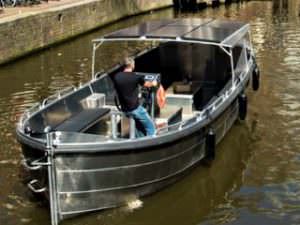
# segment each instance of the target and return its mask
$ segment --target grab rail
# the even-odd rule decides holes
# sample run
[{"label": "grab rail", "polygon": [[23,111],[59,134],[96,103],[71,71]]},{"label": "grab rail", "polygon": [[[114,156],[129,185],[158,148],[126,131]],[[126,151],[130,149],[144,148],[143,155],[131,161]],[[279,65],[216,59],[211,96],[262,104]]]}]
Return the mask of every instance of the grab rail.
[{"label": "grab rail", "polygon": [[103,76],[108,74],[103,70],[102,70],[98,72],[97,72],[94,77],[93,80],[100,79],[101,79],[102,75]]},{"label": "grab rail", "polygon": [[41,161],[47,158],[47,155],[44,156],[38,159],[31,162],[31,165],[36,166],[40,166],[40,167],[44,166],[48,166],[52,164],[48,162],[45,162]]},{"label": "grab rail", "polygon": [[73,86],[70,86],[66,88],[65,88],[59,92],[57,93],[61,96],[58,97],[62,97],[74,91],[75,89],[76,91],[76,87],[72,85]]},{"label": "grab rail", "polygon": [[18,128],[22,130],[24,124],[27,119],[35,113],[37,112],[52,102],[57,100],[65,96],[75,90],[76,90],[76,87],[72,85],[72,86],[66,88],[44,99],[43,100],[41,103],[36,103],[24,112],[20,118],[18,124]]},{"label": "grab rail", "polygon": [[31,167],[32,163],[28,163],[26,159],[23,159],[21,162],[22,165],[27,169],[33,171],[34,170],[38,170],[42,168],[42,166],[40,165],[36,165],[32,166]]},{"label": "grab rail", "polygon": [[50,103],[55,101],[69,94],[75,90],[76,90],[76,87],[72,85],[72,86],[65,88],[58,92],[46,98],[42,101],[42,107],[44,107]]},{"label": "grab rail", "polygon": [[39,110],[40,110],[41,106],[41,104],[40,103],[36,103],[32,105],[29,109],[25,110],[25,111],[21,116],[19,119],[17,126],[18,129],[21,130],[25,127],[22,126],[25,124],[26,120],[28,120],[31,115]]},{"label": "grab rail", "polygon": [[29,162],[25,159],[22,160],[21,163],[26,169],[31,170],[38,170],[42,168],[44,166],[48,166],[52,164],[48,162],[45,162],[45,159],[47,159],[47,152],[45,155],[40,158],[37,159],[30,162]]},{"label": "grab rail", "polygon": [[42,187],[37,189],[37,188],[33,186],[40,183],[39,182],[37,179],[33,179],[35,180],[30,181],[27,185],[29,189],[35,193],[41,193],[46,191],[47,189],[47,187]]}]

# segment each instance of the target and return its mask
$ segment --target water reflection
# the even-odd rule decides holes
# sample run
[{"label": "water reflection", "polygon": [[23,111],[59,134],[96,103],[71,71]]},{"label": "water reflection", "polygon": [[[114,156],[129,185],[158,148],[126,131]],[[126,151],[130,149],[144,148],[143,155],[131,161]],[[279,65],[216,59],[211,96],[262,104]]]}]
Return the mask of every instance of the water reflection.
[{"label": "water reflection", "polygon": [[282,15],[284,16],[288,14],[289,12],[289,0],[276,0],[278,1],[273,1],[273,5],[272,9],[273,9],[272,11],[273,15]]},{"label": "water reflection", "polygon": [[[210,167],[200,166],[184,179],[172,186],[152,196],[145,198],[143,207],[132,212],[121,209],[109,210],[68,221],[64,224],[200,224],[298,224],[300,220],[299,216],[300,164],[300,138],[299,134],[300,116],[300,63],[300,0],[276,0],[264,2],[246,2],[202,10],[195,13],[179,13],[175,15],[172,9],[165,10],[125,20],[39,53],[0,68],[0,142],[1,146],[0,163],[0,224],[42,224],[49,224],[48,209],[38,202],[34,202],[22,181],[24,177],[20,172],[19,167],[21,156],[20,148],[14,137],[15,124],[19,116],[27,107],[65,87],[83,82],[90,78],[91,40],[113,30],[155,18],[190,17],[209,17],[233,19],[248,21],[251,25],[254,44],[262,74],[262,85],[258,93],[249,92],[249,116],[246,123],[235,125],[218,148],[217,160]],[[107,68],[120,61],[128,47],[133,52],[144,46],[137,46],[130,43],[122,43],[115,46],[102,46],[97,65],[98,70]]]}]

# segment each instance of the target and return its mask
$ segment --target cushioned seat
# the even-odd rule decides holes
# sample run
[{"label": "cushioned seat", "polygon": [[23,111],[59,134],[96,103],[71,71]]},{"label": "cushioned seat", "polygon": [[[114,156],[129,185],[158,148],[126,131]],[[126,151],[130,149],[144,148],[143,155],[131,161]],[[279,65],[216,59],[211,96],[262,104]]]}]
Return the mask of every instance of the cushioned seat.
[{"label": "cushioned seat", "polygon": [[53,129],[57,131],[73,132],[77,132],[85,130],[93,125],[98,121],[105,115],[109,113],[110,109],[104,108],[97,108],[93,109],[86,109],[82,110],[82,111],[66,120]]}]

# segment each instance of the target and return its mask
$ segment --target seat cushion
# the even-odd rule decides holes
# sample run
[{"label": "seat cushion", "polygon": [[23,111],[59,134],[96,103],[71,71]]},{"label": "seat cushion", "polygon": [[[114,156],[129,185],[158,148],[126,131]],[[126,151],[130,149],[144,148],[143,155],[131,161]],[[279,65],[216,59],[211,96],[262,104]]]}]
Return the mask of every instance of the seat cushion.
[{"label": "seat cushion", "polygon": [[109,113],[110,109],[104,108],[97,108],[95,109],[85,109],[74,116],[73,116],[66,120],[55,128],[54,130],[58,131],[73,132],[79,132],[85,130],[93,125],[98,121],[105,115]]}]

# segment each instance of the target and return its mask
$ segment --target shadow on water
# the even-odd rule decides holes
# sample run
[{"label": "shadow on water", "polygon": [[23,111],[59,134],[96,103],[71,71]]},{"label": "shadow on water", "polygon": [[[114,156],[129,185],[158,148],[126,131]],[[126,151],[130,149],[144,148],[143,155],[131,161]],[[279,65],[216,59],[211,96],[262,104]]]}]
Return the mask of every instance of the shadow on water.
[{"label": "shadow on water", "polygon": [[[48,209],[39,202],[34,202],[22,181],[24,177],[20,170],[21,150],[14,137],[15,124],[23,111],[34,103],[68,86],[87,81],[90,77],[91,57],[91,40],[116,29],[152,19],[180,17],[213,17],[248,21],[251,25],[253,41],[262,73],[262,85],[258,93],[249,92],[249,115],[246,123],[236,123],[218,147],[217,157],[210,167],[201,164],[182,180],[155,194],[142,199],[144,207],[131,211],[125,208],[114,209],[87,215],[63,222],[63,224],[126,224],[174,224],[228,224],[235,225],[262,224],[275,225],[300,223],[300,200],[299,196],[300,182],[300,140],[299,136],[300,118],[300,65],[300,0],[276,0],[272,1],[252,1],[206,9],[191,13],[184,12],[176,13],[171,9],[164,10],[123,20],[88,34],[7,65],[0,67],[0,167],[0,223],[9,225],[16,224],[29,224],[33,225],[50,224]],[[130,43],[113,46],[103,46],[99,59],[98,69],[104,69],[120,61],[129,48],[132,53],[141,47]]]}]

